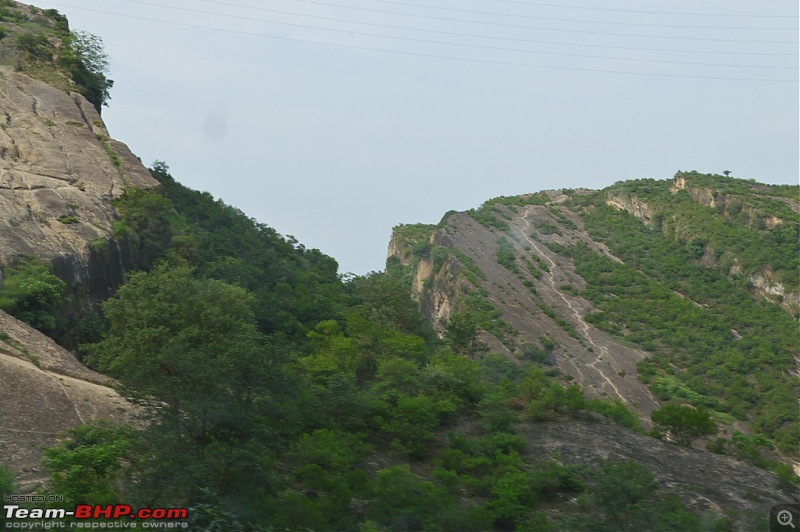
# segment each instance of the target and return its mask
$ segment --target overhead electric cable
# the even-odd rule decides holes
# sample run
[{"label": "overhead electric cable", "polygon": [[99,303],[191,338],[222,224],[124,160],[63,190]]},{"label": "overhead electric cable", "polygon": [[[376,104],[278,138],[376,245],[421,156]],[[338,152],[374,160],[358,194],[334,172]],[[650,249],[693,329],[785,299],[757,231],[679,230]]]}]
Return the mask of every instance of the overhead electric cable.
[{"label": "overhead electric cable", "polygon": [[782,66],[748,65],[723,64],[715,63],[684,61],[615,57],[585,54],[580,54],[565,52],[543,51],[465,43],[458,43],[428,39],[361,32],[336,28],[328,28],[288,22],[268,20],[242,16],[167,5],[143,0],[122,0],[131,3],[171,9],[179,11],[210,15],[221,17],[294,27],[363,36],[385,38],[415,42],[480,49],[572,57],[577,57],[594,59],[687,65],[740,68],[755,68],[789,70],[798,70],[798,67]]},{"label": "overhead electric cable", "polygon": [[538,64],[441,55],[399,50],[394,50],[336,43],[332,43],[280,36],[262,34],[209,26],[170,21],[153,18],[82,7],[47,1],[41,3],[73,9],[116,16],[126,18],[192,28],[216,31],[227,33],[285,41],[357,50],[368,51],[398,55],[439,59],[485,64],[490,64],[523,67],[551,69],[568,71],[601,73],[622,75],[662,77],[727,81],[742,81],[798,84],[797,80],[789,79],[736,77],[728,76],[705,76],[697,75],[626,71]]},{"label": "overhead electric cable", "polygon": [[779,56],[797,56],[798,53],[745,52],[735,51],[688,50],[606,45],[552,41],[506,37],[501,37],[477,34],[427,29],[353,20],[291,12],[267,8],[238,4],[216,0],[199,0],[207,3],[271,13],[293,15],[313,19],[347,23],[360,25],[444,35],[526,43],[597,48],[619,49],[624,50],[680,53],[732,55]]},{"label": "overhead electric cable", "polygon": [[[778,28],[772,27],[749,27],[705,26],[694,26],[632,22],[587,20],[521,14],[474,10],[431,5],[402,2],[391,0],[372,0],[372,1],[386,4],[443,11],[473,14],[543,20],[600,24],[639,26],[696,29],[722,29],[745,30],[797,30],[797,27],[782,27]],[[351,7],[338,4],[327,4],[339,7]]]},{"label": "overhead electric cable", "polygon": [[[481,24],[504,27],[558,31],[564,31],[581,33],[600,34],[620,36],[642,37],[655,38],[676,38],[676,37],[647,35],[625,34],[577,30],[571,30],[560,28],[557,29],[523,25],[494,22],[459,19],[429,15],[415,14],[356,6],[351,6],[320,1],[318,0],[292,0],[292,1],[329,7],[334,7],[386,14],[453,22],[466,23]],[[705,41],[738,42],[777,43],[790,44],[794,44],[794,41],[781,41],[733,40],[700,38],[678,37],[680,39]],[[580,22],[585,23],[593,21],[583,21],[575,20],[572,22]],[[686,26],[666,26],[673,27],[686,28]],[[797,30],[797,28],[781,28],[786,29]]]},{"label": "overhead electric cable", "polygon": [[[697,13],[666,11],[655,11],[614,8],[587,6],[581,6],[535,2],[531,2],[519,0],[490,0],[495,2],[506,3],[529,6],[536,6],[586,10],[617,12],[647,14],[687,16],[702,16],[725,17],[758,18],[789,18],[796,19],[797,15],[774,15],[752,14],[701,13]],[[378,1],[389,1],[387,0],[375,0]]]}]

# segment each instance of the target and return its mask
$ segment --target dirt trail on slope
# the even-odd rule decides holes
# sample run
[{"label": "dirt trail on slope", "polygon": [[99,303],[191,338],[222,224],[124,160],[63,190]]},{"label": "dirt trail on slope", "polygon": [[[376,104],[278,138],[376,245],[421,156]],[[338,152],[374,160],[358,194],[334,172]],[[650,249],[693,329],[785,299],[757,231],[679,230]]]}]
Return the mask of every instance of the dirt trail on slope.
[{"label": "dirt trail on slope", "polygon": [[[575,273],[571,262],[560,257],[531,236],[535,226],[531,219],[550,218],[543,220],[554,225],[559,222],[544,209],[531,206],[512,221],[513,233],[527,244],[536,255],[546,262],[550,272],[543,272],[537,287],[545,300],[563,319],[570,323],[583,341],[583,345],[571,353],[573,357],[568,365],[579,373],[575,376],[585,388],[594,389],[607,398],[617,398],[634,406],[646,415],[659,407],[647,387],[637,379],[636,364],[646,356],[644,352],[622,345],[583,319],[593,308],[590,303],[581,297],[565,293],[560,287],[564,284],[584,284],[582,279]],[[571,231],[562,225],[560,229],[574,238],[591,244],[596,251],[608,256],[611,252],[604,246],[600,247],[584,233],[576,230]]]}]

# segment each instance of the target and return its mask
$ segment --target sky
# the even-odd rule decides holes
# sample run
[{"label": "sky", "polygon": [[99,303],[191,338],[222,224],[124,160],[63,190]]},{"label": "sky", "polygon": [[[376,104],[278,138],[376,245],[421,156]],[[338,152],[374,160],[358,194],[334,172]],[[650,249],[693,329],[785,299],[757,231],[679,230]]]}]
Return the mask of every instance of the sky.
[{"label": "sky", "polygon": [[557,188],[602,188],[622,179],[670,178],[679,170],[722,173],[769,183],[798,184],[798,0],[459,0],[72,0],[40,1],[32,4],[66,13],[72,29],[92,32],[103,39],[115,83],[103,117],[113,137],[127,144],[149,167],[154,160],[166,161],[179,183],[208,192],[282,233],[336,258],[342,273],[362,274],[383,269],[392,228],[401,223],[438,223],[446,211],[474,208],[490,198]]}]

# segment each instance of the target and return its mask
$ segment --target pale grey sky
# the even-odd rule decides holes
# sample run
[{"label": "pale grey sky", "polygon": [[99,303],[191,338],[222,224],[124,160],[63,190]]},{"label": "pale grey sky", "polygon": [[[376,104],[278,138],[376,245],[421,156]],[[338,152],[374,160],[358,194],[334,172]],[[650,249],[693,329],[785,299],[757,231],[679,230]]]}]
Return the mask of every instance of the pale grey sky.
[{"label": "pale grey sky", "polygon": [[469,209],[492,197],[565,187],[601,188],[622,179],[671,177],[678,169],[732,174],[770,183],[798,183],[798,2],[794,0],[542,0],[218,0],[65,0],[33,4],[66,13],[72,27],[101,36],[111,60],[112,100],[103,114],[112,135],[128,145],[148,165],[157,159],[165,161],[182,184],[210,192],[262,222],[338,259],[341,272],[363,273],[382,269],[392,227],[400,223],[437,223],[445,211]]}]

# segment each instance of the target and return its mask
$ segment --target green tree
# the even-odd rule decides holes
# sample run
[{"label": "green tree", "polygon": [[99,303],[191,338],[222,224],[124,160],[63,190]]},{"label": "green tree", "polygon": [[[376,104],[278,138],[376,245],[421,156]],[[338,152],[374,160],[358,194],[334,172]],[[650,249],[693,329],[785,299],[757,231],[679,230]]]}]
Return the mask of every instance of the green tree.
[{"label": "green tree", "polygon": [[436,522],[449,502],[447,495],[433,484],[411,471],[408,465],[401,465],[378,471],[371,490],[371,500],[367,513],[368,518],[393,530],[413,531],[435,529]]},{"label": "green tree", "polygon": [[66,39],[68,45],[62,50],[61,61],[68,70],[80,93],[86,97],[100,114],[102,106],[107,106],[110,98],[110,90],[115,82],[107,78],[109,63],[102,39],[98,36],[84,31],[76,31],[69,34]]},{"label": "green tree", "polygon": [[678,443],[688,446],[694,440],[702,436],[711,435],[717,431],[716,423],[712,420],[709,412],[704,408],[673,404],[669,404],[651,413],[651,421],[662,430],[667,431]]},{"label": "green tree", "polygon": [[452,314],[446,325],[445,337],[450,341],[453,350],[458,353],[471,356],[475,353],[477,345],[478,325],[478,320],[474,313],[467,311],[457,312]]},{"label": "green tree", "polygon": [[135,188],[126,191],[124,195],[112,202],[114,206],[120,215],[120,220],[114,223],[114,235],[127,244],[134,256],[134,262],[138,268],[150,268],[163,253],[169,248],[173,238],[178,235],[182,221],[176,213],[172,202],[155,191]]},{"label": "green tree", "polygon": [[173,496],[200,497],[202,488],[212,488],[220,492],[241,488],[251,474],[260,473],[248,465],[259,457],[255,448],[264,442],[255,437],[266,429],[257,423],[258,408],[269,409],[270,402],[264,398],[271,376],[271,360],[262,348],[254,322],[250,296],[245,290],[220,281],[194,278],[189,267],[160,265],[150,273],[136,273],[118,292],[118,297],[104,302],[103,308],[111,327],[101,342],[89,346],[91,363],[120,380],[125,394],[144,405],[152,420],[146,431],[154,460],[144,466],[155,490]]},{"label": "green tree", "polygon": [[44,463],[51,474],[52,487],[55,493],[74,503],[97,504],[110,504],[119,500],[118,488],[121,480],[126,476],[125,469],[129,466],[134,443],[132,430],[124,426],[119,426],[109,422],[97,422],[77,427],[66,432],[58,445],[46,449]]},{"label": "green tree", "polygon": [[20,261],[14,268],[7,268],[0,293],[0,308],[45,333],[50,333],[56,328],[56,314],[61,303],[66,289],[66,284],[60,279],[51,273],[48,265],[36,258],[29,258]]}]

